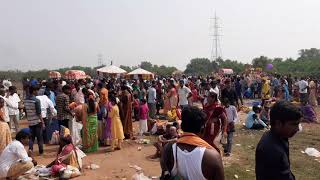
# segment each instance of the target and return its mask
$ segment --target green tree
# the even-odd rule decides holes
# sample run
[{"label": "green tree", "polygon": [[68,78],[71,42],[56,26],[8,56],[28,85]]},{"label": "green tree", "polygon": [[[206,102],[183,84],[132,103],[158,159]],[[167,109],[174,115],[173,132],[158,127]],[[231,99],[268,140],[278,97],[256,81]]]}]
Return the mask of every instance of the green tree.
[{"label": "green tree", "polygon": [[153,69],[152,70],[153,66],[152,63],[151,63],[147,61],[142,61],[140,65],[140,68],[144,69],[148,71],[152,71]]},{"label": "green tree", "polygon": [[264,71],[265,69],[267,65],[267,64],[272,63],[272,60],[265,56],[261,56],[257,58],[255,58],[252,60],[252,64],[254,68],[262,68]]},{"label": "green tree", "polygon": [[207,75],[212,73],[213,72],[218,70],[218,66],[216,62],[210,62],[210,60],[206,58],[194,58],[196,59],[191,59],[190,63],[188,64],[186,69],[185,72],[186,74],[199,75]]},{"label": "green tree", "polygon": [[130,72],[132,71],[132,68],[128,66],[120,65],[120,69],[121,68],[129,73]]}]

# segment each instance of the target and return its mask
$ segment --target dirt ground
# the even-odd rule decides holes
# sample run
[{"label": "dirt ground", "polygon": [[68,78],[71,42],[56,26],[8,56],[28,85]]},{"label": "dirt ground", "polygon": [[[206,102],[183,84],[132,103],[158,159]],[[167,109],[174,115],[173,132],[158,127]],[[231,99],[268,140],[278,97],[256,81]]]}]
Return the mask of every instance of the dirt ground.
[{"label": "dirt ground", "polygon": [[[158,179],[161,171],[159,160],[151,160],[147,157],[156,153],[152,143],[155,138],[154,136],[146,136],[145,139],[151,139],[151,144],[138,144],[134,141],[124,141],[122,150],[109,153],[107,153],[107,147],[101,147],[98,152],[87,154],[83,161],[84,166],[83,173],[80,177],[74,178],[79,180],[108,179],[131,179],[136,172],[136,169],[130,167],[130,165],[136,165],[142,168],[144,175]],[[230,157],[223,157],[223,162],[225,170],[225,175],[227,180],[231,179],[235,179],[235,174],[240,179],[250,180],[255,179],[254,168],[254,161],[255,147],[264,131],[249,131],[242,127],[246,117],[246,114],[240,111],[239,116],[240,121],[236,126],[236,132],[234,136],[234,140],[232,154]],[[311,158],[300,153],[307,147],[314,147],[320,150],[320,134],[319,132],[320,124],[309,124],[303,123],[304,130],[292,139],[290,152],[292,163],[292,169],[298,179],[314,180],[320,177],[313,174],[320,171],[319,162],[315,161]],[[45,165],[54,160],[58,146],[46,146],[44,155],[35,157],[39,164]],[[100,169],[92,170],[86,168],[89,164],[96,164],[100,166]],[[138,128],[138,123],[135,121],[134,126],[135,132]],[[37,145],[34,146],[35,154],[37,154]],[[317,108],[317,113],[320,113],[319,108]],[[22,124],[26,125],[25,120]],[[137,149],[141,147],[140,151]]]},{"label": "dirt ground", "polygon": [[[133,175],[137,172],[134,168],[129,167],[136,165],[142,168],[145,175],[151,178],[158,179],[160,175],[161,171],[159,159],[153,160],[150,159],[149,156],[155,154],[155,149],[152,144],[139,144],[134,141],[130,140],[131,141],[124,141],[122,150],[117,151],[113,152],[107,152],[108,147],[100,147],[98,152],[94,153],[87,154],[83,161],[84,167],[82,176],[75,178],[81,180],[98,179],[131,179]],[[45,151],[44,155],[35,157],[39,164],[46,165],[53,161],[57,152],[57,146],[50,145],[45,147]],[[238,157],[235,153],[232,157],[224,158],[224,165],[228,166]],[[91,164],[95,164],[100,166],[100,168],[95,170],[85,168]],[[144,139],[150,139],[151,143],[155,137],[149,136],[145,136]],[[134,121],[134,129],[137,129],[138,123]],[[34,146],[35,153],[37,156],[37,145]],[[244,113],[240,113],[241,119],[244,119]],[[141,146],[141,151],[137,150]]]}]

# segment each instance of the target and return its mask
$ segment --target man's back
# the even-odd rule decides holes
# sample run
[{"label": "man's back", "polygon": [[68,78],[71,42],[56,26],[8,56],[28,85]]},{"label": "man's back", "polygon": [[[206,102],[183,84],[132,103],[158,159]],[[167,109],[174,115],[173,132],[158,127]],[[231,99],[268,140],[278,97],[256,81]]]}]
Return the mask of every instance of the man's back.
[{"label": "man's back", "polygon": [[289,150],[289,144],[287,139],[282,139],[277,137],[273,132],[269,131],[263,135],[258,144],[256,151],[256,179],[259,180],[294,180],[295,178],[290,169]]}]

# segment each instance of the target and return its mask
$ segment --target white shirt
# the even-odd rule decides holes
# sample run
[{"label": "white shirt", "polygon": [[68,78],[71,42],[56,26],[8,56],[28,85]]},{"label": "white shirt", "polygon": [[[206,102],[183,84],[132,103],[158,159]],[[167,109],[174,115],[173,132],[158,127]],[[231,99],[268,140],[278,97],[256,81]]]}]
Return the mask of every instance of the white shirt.
[{"label": "white shirt", "polygon": [[217,97],[218,99],[220,94],[218,93],[220,92],[218,86],[214,87],[216,88],[210,88],[210,90],[208,91],[213,92],[217,94]]},{"label": "white shirt", "polygon": [[187,100],[189,93],[190,95],[191,91],[188,87],[184,86],[183,87],[178,89],[179,101],[179,105],[188,105],[188,98]]},{"label": "white shirt", "polygon": [[232,105],[228,105],[230,106],[225,108],[227,116],[227,119],[228,123],[234,122],[235,124],[238,120],[238,116],[236,107]]},{"label": "white shirt", "polygon": [[148,103],[156,103],[156,89],[154,87],[150,87],[148,90]]},{"label": "white shirt", "polygon": [[43,96],[36,96],[36,98],[40,100],[41,108],[41,112],[42,118],[47,118],[47,109],[50,108],[50,111],[54,117],[57,113],[56,109],[55,109],[53,104],[51,100],[45,95],[41,95]]},{"label": "white shirt", "polygon": [[8,144],[7,146],[3,151],[1,155],[0,156],[0,178],[4,178],[7,177],[7,174],[10,168],[14,163],[19,161],[20,160],[24,161],[25,162],[31,162],[32,160],[28,155],[23,145],[20,141],[15,140]]},{"label": "white shirt", "polygon": [[9,122],[10,120],[9,114],[9,110],[8,108],[10,107],[14,109],[18,109],[18,106],[14,106],[14,104],[11,104],[11,103],[8,98],[1,96],[0,97],[4,99],[4,108],[3,106],[4,112],[4,118],[5,122]]},{"label": "white shirt", "polygon": [[299,87],[299,93],[305,93],[303,94],[307,93],[308,82],[304,80],[301,80],[296,83],[294,84]]},{"label": "white shirt", "polygon": [[[16,94],[18,93],[14,93],[14,94],[9,96],[8,99],[12,105],[15,105],[13,106],[17,107],[19,106],[19,102],[21,101],[18,95]],[[8,107],[9,113],[9,115],[18,115],[19,113],[19,109],[17,108]]]}]

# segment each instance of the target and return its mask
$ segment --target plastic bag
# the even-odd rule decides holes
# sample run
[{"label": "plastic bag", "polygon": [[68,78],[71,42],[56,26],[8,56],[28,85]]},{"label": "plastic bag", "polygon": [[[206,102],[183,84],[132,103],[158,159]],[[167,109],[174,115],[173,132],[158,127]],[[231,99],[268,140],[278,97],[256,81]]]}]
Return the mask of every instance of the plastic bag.
[{"label": "plastic bag", "polygon": [[58,145],[59,143],[59,131],[54,131],[56,132],[53,132],[51,139],[49,143],[53,145]]},{"label": "plastic bag", "polygon": [[79,145],[77,144],[81,143],[81,130],[83,127],[83,125],[75,120],[75,118],[73,118],[71,122],[71,127],[70,125],[72,140],[74,145]]},{"label": "plastic bag", "polygon": [[308,156],[320,157],[320,153],[317,149],[313,148],[307,148],[306,147],[305,152]]},{"label": "plastic bag", "polygon": [[81,173],[78,168],[68,165],[66,169],[63,170],[63,174],[59,177],[61,178],[66,179],[68,179],[80,176],[81,174]]},{"label": "plastic bag", "polygon": [[137,174],[139,173],[137,173],[132,176],[132,180],[152,180],[146,176],[142,173]]}]

